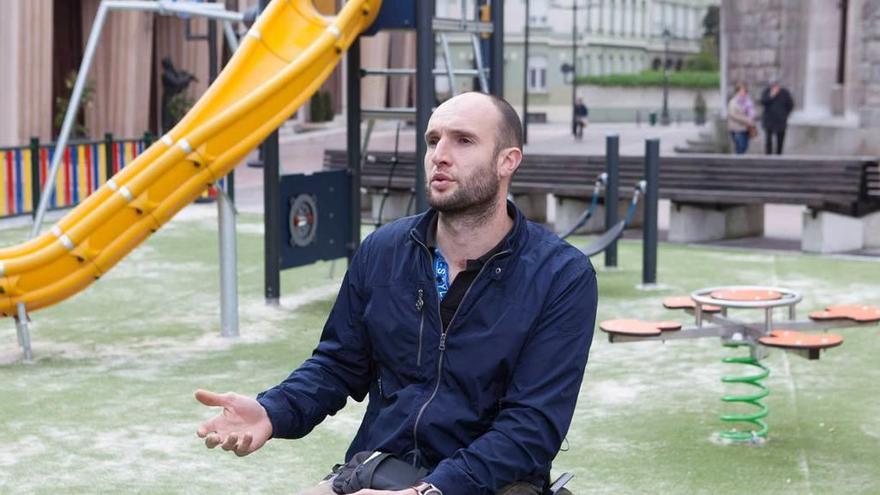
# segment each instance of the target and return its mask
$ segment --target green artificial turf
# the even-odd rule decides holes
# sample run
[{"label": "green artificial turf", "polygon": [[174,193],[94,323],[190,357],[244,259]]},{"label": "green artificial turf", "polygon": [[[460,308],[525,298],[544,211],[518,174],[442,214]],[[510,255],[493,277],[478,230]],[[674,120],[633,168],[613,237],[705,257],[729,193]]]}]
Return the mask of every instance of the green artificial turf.
[{"label": "green artificial turf", "polygon": [[[188,209],[82,294],[33,315],[34,364],[19,363],[12,319],[0,326],[0,494],[109,493],[292,493],[319,480],[342,455],[358,426],[365,404],[353,403],[300,441],[272,441],[257,454],[241,459],[222,451],[207,451],[194,433],[198,424],[215,413],[192,399],[194,388],[254,394],[277,383],[309,355],[318,338],[345,265],[340,262],[332,279],[328,262],[283,272],[281,307],[267,307],[263,301],[262,225],[260,216],[240,215],[238,235],[241,338],[232,340],[219,337],[218,256],[215,208],[199,204]],[[769,439],[763,446],[720,445],[713,434],[723,428],[717,416],[734,408],[719,399],[734,389],[720,382],[720,375],[742,372],[720,360],[744,352],[722,347],[717,339],[611,344],[597,331],[578,407],[565,445],[553,469],[577,474],[569,486],[575,494],[680,493],[739,494],[880,493],[880,327],[839,330],[846,342],[813,362],[773,349],[764,363],[770,368]],[[641,243],[621,241],[618,269],[598,268],[600,289],[599,318],[688,319],[685,315],[664,310],[659,301],[667,295],[684,295],[699,287],[733,284],[763,284],[783,286],[804,293],[801,315],[828,302],[880,302],[880,263],[787,253],[716,249],[661,244],[657,289],[640,291]],[[24,228],[0,231],[2,245],[12,245],[26,236]]]}]

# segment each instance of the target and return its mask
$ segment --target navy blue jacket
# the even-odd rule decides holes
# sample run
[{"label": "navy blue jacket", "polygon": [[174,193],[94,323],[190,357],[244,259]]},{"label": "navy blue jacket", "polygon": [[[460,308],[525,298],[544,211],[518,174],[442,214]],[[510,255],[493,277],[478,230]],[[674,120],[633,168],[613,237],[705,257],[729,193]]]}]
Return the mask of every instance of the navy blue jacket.
[{"label": "navy blue jacket", "polygon": [[354,257],[314,353],[281,384],[259,395],[258,399],[268,412],[275,438],[298,438],[345,405],[348,395],[360,401],[369,394],[369,403],[362,424],[347,453],[347,458],[360,451],[375,450],[396,454],[433,471],[426,479],[448,495],[493,494],[500,487],[521,479],[543,484],[570,424],[583,377],[595,323],[597,300],[596,274],[588,258],[555,235],[528,220],[511,204],[515,224],[499,252],[488,260],[463,299],[446,332],[442,330],[430,251],[424,243],[434,211],[388,224],[367,237]]}]

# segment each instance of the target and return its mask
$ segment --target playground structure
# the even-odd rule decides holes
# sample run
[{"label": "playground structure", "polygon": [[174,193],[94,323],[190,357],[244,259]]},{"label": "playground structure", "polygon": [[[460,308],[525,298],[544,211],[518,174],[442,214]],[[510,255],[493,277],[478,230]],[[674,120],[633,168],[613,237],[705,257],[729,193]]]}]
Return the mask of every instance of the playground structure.
[{"label": "playground structure", "polygon": [[336,17],[318,15],[310,1],[293,1],[274,1],[269,3],[217,79],[187,115],[173,128],[59,221],[50,231],[19,245],[0,250],[0,315],[18,317],[19,342],[28,361],[31,357],[27,329],[22,325],[27,319],[27,313],[59,302],[86,288],[208,188],[239,164],[243,157],[299,108],[329,75],[343,54],[376,17],[381,3],[377,0],[349,0]]},{"label": "playground structure", "polygon": [[[493,28],[503,20],[503,2],[478,1],[475,21],[468,20],[463,4],[461,19],[434,18],[433,1],[411,2],[371,0],[349,0],[335,17],[320,15],[310,1],[261,0],[262,13],[239,44],[230,22],[247,22],[248,14],[224,11],[223,5],[103,0],[95,20],[57,146],[64,149],[102,27],[111,10],[142,10],[165,14],[199,15],[224,22],[224,34],[234,54],[226,67],[186,116],[174,127],[54,225],[48,233],[38,235],[51,189],[41,194],[30,241],[0,251],[0,316],[14,316],[24,361],[30,361],[29,313],[59,302],[86,288],[182,209],[231,172],[246,154],[262,143],[265,207],[266,300],[276,302],[280,291],[279,270],[314,261],[353,254],[360,240],[359,216],[348,222],[335,207],[320,208],[320,212],[335,220],[316,232],[319,194],[312,190],[299,190],[293,180],[280,180],[276,129],[312,96],[351,47],[347,60],[349,73],[359,77],[348,77],[348,140],[350,153],[347,177],[337,177],[335,182],[319,181],[312,184],[334,194],[322,203],[339,203],[352,210],[359,205],[360,129],[361,117],[368,119],[366,148],[374,119],[414,116],[423,131],[435,101],[434,86],[435,32],[471,32],[478,68],[454,69],[448,56],[444,76],[468,75],[478,77],[481,90],[501,94],[502,30]],[[384,28],[417,30],[418,62],[416,70],[360,68],[358,37]],[[221,334],[237,336],[234,211],[231,194],[218,197],[221,257]],[[415,109],[360,109],[360,76],[411,75],[417,76],[418,96]],[[59,169],[60,156],[55,156],[48,176],[50,188]],[[445,35],[441,35],[443,48],[449,54]],[[490,68],[483,68],[482,59],[490,59]],[[339,232],[339,225],[346,227],[349,236]],[[424,208],[424,198],[418,199],[417,208]],[[334,249],[322,249],[329,240]]]},{"label": "playground structure", "polygon": [[[344,167],[333,171],[306,175],[296,174],[281,176],[277,133],[272,133],[263,144],[264,212],[265,235],[264,244],[264,291],[267,304],[277,304],[280,297],[280,272],[284,269],[311,263],[318,260],[334,260],[344,256],[352,257],[359,245],[361,233],[360,209],[362,177],[372,132],[378,119],[415,121],[416,136],[424,135],[430,115],[436,103],[435,76],[447,77],[452,95],[456,94],[455,76],[469,76],[477,78],[479,90],[499,96],[503,94],[503,1],[477,0],[472,20],[463,1],[460,18],[434,17],[434,0],[413,2],[405,0],[386,0],[376,18],[364,35],[368,36],[385,29],[416,29],[416,69],[362,67],[358,40],[354,41],[346,58],[346,102],[346,143]],[[334,239],[328,239],[326,230],[318,230],[313,242],[334,245],[333,249],[314,249],[312,245],[290,250],[286,241],[312,228],[308,223],[300,223],[296,227],[290,215],[285,220],[283,213],[290,210],[290,204],[302,200],[310,204],[311,218],[318,218],[332,207],[325,201],[307,200],[309,196],[319,198],[318,190],[302,186],[303,182],[312,182],[312,176],[326,176],[325,186],[349,191],[345,204],[347,233],[338,232]],[[361,79],[367,77],[397,77],[414,76],[416,91],[414,107],[390,108],[361,108]],[[472,41],[476,68],[463,69],[454,67],[446,33],[467,33]],[[424,170],[418,169],[408,185],[415,192],[411,202],[417,212],[427,209],[424,187]],[[440,39],[439,48],[444,52],[444,69],[434,69],[438,34]],[[426,146],[423,139],[416,138],[416,155],[424,157]],[[331,200],[338,205],[341,201],[338,193]],[[366,129],[362,137],[361,126],[366,120]],[[339,223],[339,215],[334,215],[334,223]]]},{"label": "playground structure", "polygon": [[[718,436],[723,441],[733,443],[761,443],[767,439],[769,427],[765,421],[770,409],[762,400],[770,394],[763,382],[770,374],[770,369],[760,361],[766,356],[767,347],[777,348],[811,360],[820,359],[820,352],[843,344],[842,336],[827,333],[813,334],[803,332],[849,327],[876,326],[880,321],[880,308],[861,305],[830,305],[823,310],[809,313],[808,320],[797,320],[797,305],[802,299],[801,295],[786,288],[753,286],[708,287],[694,291],[690,296],[665,298],[663,306],[671,310],[682,310],[694,316],[694,326],[683,328],[681,323],[674,321],[649,321],[626,319],[601,321],[598,328],[607,333],[610,343],[657,341],[719,337],[724,346],[734,348],[748,347],[749,356],[723,358],[723,362],[750,367],[752,374],[721,377],[722,383],[747,385],[753,393],[722,396],[724,403],[740,403],[756,409],[751,412],[740,412],[722,415],[721,420],[726,423],[748,425],[746,430],[733,428],[719,432]],[[731,309],[763,312],[763,321],[754,322],[732,317],[728,314]],[[777,322],[773,316],[776,308],[786,309],[788,320]]]}]

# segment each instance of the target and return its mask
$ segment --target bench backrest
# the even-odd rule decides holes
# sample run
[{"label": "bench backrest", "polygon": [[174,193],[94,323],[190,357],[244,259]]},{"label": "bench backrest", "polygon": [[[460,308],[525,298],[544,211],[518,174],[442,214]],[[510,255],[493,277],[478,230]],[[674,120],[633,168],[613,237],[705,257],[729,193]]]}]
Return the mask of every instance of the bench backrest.
[{"label": "bench backrest", "polygon": [[[660,197],[683,203],[743,204],[758,203],[780,203],[805,205],[815,209],[859,216],[880,209],[880,165],[875,157],[827,157],[707,155],[689,155],[662,156],[660,170]],[[559,196],[587,198],[591,195],[596,177],[605,171],[605,157],[601,155],[540,155],[530,154],[525,156],[511,187],[513,193],[552,193]],[[415,158],[412,152],[398,154],[395,166],[392,152],[370,152],[364,162],[361,183],[368,188],[412,189],[415,175]],[[633,187],[643,176],[644,158],[640,156],[620,156],[620,196],[630,196]],[[344,168],[348,162],[345,150],[326,150],[325,155],[325,168]]]}]

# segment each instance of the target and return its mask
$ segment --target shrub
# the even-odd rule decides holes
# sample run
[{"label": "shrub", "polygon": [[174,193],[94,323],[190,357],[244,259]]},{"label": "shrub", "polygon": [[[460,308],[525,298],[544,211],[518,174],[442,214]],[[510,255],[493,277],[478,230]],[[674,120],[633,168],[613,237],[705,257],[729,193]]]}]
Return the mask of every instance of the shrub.
[{"label": "shrub", "polygon": [[[613,74],[609,75],[580,77],[578,79],[579,84],[587,84],[601,86],[650,87],[663,87],[663,71],[648,70],[635,74]],[[717,88],[720,83],[720,74],[716,71],[680,71],[676,72],[669,72],[669,86],[685,88]]]}]

